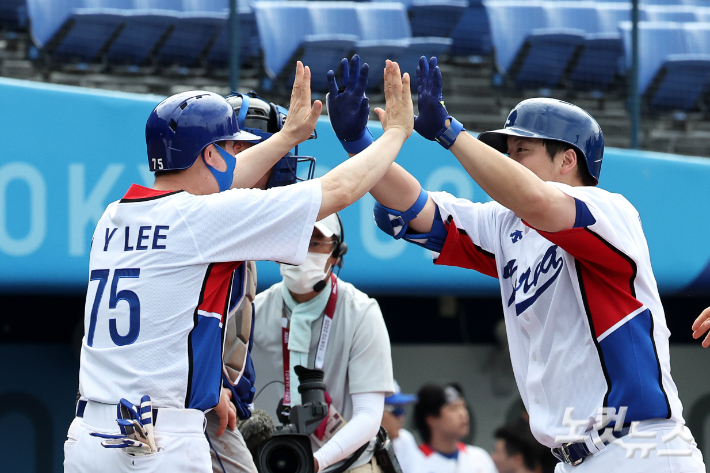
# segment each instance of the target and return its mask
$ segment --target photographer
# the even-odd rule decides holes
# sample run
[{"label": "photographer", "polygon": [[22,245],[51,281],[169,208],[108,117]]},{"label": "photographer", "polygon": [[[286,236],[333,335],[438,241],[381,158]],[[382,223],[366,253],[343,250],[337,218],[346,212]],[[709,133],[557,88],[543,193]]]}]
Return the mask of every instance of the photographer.
[{"label": "photographer", "polygon": [[336,213],[316,223],[305,263],[299,266],[282,264],[280,269],[283,280],[260,294],[254,299],[258,316],[255,321],[252,354],[260,385],[268,388],[257,401],[257,405],[273,413],[278,397],[283,399],[278,408],[281,413],[301,403],[294,367],[298,365],[323,370],[329,405],[329,415],[310,438],[314,454],[315,471],[319,471],[344,460],[369,443],[363,453],[349,466],[351,472],[381,472],[373,456],[374,442],[383,414],[385,397],[394,391],[390,345],[387,330],[377,302],[333,274],[333,268],[342,265],[342,257],[347,251],[342,224]]}]

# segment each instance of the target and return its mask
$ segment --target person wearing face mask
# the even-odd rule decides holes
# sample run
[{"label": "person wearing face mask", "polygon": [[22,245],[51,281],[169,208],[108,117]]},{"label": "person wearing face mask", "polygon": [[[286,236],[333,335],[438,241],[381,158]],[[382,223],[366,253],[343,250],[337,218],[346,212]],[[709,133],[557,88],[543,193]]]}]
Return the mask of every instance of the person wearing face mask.
[{"label": "person wearing face mask", "polygon": [[383,414],[385,397],[394,393],[390,342],[386,326],[377,302],[334,274],[334,269],[341,267],[343,257],[347,251],[342,223],[337,213],[316,222],[305,263],[298,266],[281,264],[280,270],[283,280],[255,297],[255,309],[258,314],[254,326],[252,358],[258,374],[256,405],[273,414],[275,407],[282,413],[287,407],[301,404],[294,367],[299,365],[324,371],[324,381],[327,388],[326,399],[330,406],[328,417],[311,437],[316,471],[341,463],[366,444],[366,448],[347,472],[380,472],[373,454],[376,436]]}]

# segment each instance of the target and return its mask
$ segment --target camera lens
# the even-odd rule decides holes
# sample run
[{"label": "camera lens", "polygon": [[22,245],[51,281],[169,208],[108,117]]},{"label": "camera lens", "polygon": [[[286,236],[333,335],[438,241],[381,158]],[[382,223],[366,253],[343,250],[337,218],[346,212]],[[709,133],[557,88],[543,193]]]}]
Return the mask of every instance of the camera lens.
[{"label": "camera lens", "polygon": [[297,453],[289,446],[283,445],[271,451],[267,461],[269,469],[272,473],[291,473],[299,470],[299,459]]}]

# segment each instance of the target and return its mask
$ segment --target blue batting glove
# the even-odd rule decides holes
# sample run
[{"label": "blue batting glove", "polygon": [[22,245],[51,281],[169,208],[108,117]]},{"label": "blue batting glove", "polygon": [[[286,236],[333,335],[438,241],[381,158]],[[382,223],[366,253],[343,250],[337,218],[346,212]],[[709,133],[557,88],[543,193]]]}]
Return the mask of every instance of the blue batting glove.
[{"label": "blue batting glove", "polygon": [[[420,135],[429,140],[439,142],[444,148],[449,149],[460,132],[465,130],[462,124],[448,114],[444,104],[442,93],[442,78],[440,70],[437,64],[437,58],[433,57],[427,62],[426,57],[422,56],[416,71],[417,75],[418,108],[419,116],[415,117],[414,128]],[[447,128],[446,123],[447,119],[451,119],[451,123]]]},{"label": "blue batting glove", "polygon": [[327,77],[329,92],[326,98],[326,104],[332,127],[341,143],[347,152],[351,154],[357,154],[369,146],[373,141],[372,134],[367,126],[369,115],[369,100],[365,95],[365,90],[367,86],[369,67],[367,63],[360,67],[360,58],[356,53],[348,63],[347,58],[342,59],[340,66],[342,78],[346,85],[341,93],[335,79],[335,74],[333,70],[328,71]]}]

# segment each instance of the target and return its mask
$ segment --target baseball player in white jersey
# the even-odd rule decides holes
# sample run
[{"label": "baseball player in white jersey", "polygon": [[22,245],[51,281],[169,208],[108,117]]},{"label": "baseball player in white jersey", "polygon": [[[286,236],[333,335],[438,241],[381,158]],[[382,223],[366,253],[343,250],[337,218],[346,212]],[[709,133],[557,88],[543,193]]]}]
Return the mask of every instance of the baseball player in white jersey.
[{"label": "baseball player in white jersey", "polygon": [[152,111],[145,129],[150,168],[157,173],[153,189],[133,185],[121,200],[110,204],[97,224],[92,244],[80,373],[80,400],[65,443],[65,472],[184,471],[212,472],[208,442],[204,434],[205,411],[229,403],[229,391],[222,390],[222,348],[234,272],[244,261],[266,259],[298,264],[304,260],[315,221],[356,201],[385,173],[411,131],[413,115],[408,76],[401,77],[397,64],[388,61],[385,76],[387,89],[386,132],[370,150],[338,166],[322,178],[269,190],[250,189],[294,146],[312,135],[322,104],[310,102],[310,71],[298,62],[288,122],[276,136],[240,154],[238,163],[233,154],[234,141],[257,139],[254,135],[239,131],[233,109],[225,99],[207,91],[185,92],[164,100]]},{"label": "baseball player in white jersey", "polygon": [[[423,136],[448,148],[494,202],[474,203],[443,192],[425,192],[415,178],[396,163],[370,192],[378,202],[373,212],[378,226],[393,237],[402,238],[433,250],[436,264],[466,267],[499,279],[514,374],[537,441],[551,448],[561,462],[556,469],[561,472],[618,471],[633,472],[705,472],[702,456],[684,422],[677,389],[670,374],[669,335],[638,213],[624,197],[596,188],[603,154],[603,135],[597,122],[587,112],[571,104],[553,99],[525,99],[512,110],[503,129],[481,134],[478,140],[464,131],[463,126],[447,113],[442,97],[441,74],[435,59],[421,58],[418,70],[419,113],[414,128]],[[332,98],[328,104],[331,117],[348,116]]]},{"label": "baseball player in white jersey", "polygon": [[[258,316],[255,322],[253,358],[259,377],[258,386],[269,386],[256,402],[258,407],[272,413],[281,405],[288,407],[301,404],[297,377],[293,368],[297,365],[323,370],[330,413],[310,438],[317,472],[334,465],[341,465],[352,457],[348,472],[379,472],[380,468],[373,457],[374,439],[378,432],[383,413],[385,397],[394,391],[391,354],[388,332],[377,302],[333,273],[347,251],[343,227],[338,214],[333,214],[316,223],[305,263],[298,266],[281,264],[283,280],[256,296],[255,307]],[[365,444],[367,448],[359,450]]]}]

